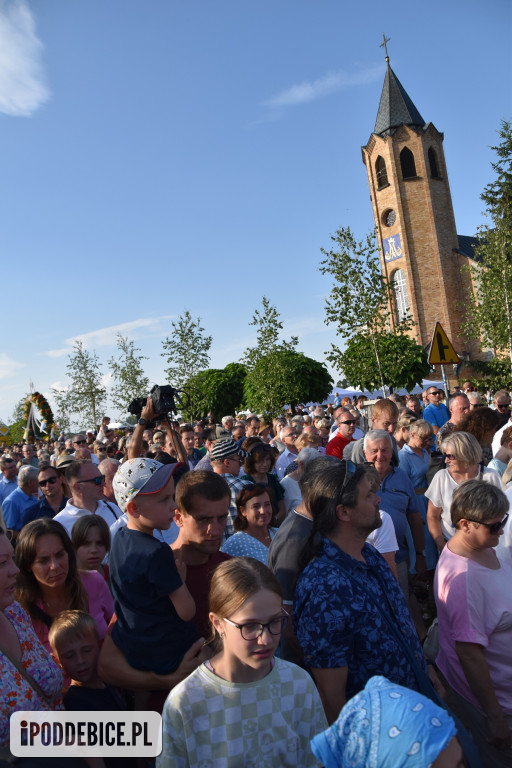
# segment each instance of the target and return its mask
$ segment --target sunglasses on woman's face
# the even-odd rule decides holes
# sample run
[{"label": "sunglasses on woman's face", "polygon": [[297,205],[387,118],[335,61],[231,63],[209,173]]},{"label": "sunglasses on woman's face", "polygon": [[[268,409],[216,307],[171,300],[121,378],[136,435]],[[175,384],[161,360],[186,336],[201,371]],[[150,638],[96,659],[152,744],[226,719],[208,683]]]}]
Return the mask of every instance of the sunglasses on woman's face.
[{"label": "sunglasses on woman's face", "polygon": [[500,521],[493,523],[486,523],[481,521],[477,521],[472,519],[464,518],[469,522],[477,523],[486,527],[489,531],[489,533],[494,535],[498,534],[505,525],[508,519],[509,515],[510,514],[506,514],[504,518]]}]

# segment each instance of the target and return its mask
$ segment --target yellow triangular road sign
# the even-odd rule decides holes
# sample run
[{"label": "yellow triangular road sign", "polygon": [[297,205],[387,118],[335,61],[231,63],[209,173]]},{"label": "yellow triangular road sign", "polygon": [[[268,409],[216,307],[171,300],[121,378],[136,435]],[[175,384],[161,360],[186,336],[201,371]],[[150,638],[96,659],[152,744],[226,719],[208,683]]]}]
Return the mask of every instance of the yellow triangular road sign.
[{"label": "yellow triangular road sign", "polygon": [[440,323],[436,322],[433,334],[428,360],[429,364],[434,365],[438,364],[459,363],[459,358],[452,344],[446,334]]}]

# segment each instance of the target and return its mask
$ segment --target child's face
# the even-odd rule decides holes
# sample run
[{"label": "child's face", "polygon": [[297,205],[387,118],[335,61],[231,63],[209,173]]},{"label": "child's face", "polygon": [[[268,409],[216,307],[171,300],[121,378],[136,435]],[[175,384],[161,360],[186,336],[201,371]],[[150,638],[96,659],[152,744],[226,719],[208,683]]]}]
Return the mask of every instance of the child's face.
[{"label": "child's face", "polygon": [[106,547],[102,542],[99,529],[93,525],[87,532],[84,543],[78,547],[76,552],[77,558],[77,565],[79,569],[90,570],[95,570],[100,566],[106,554]]},{"label": "child's face", "polygon": [[174,516],[175,505],[174,498],[174,482],[172,476],[165,487],[157,493],[146,495],[142,494],[137,495],[134,500],[137,510],[138,516],[133,518],[133,527],[148,533],[152,535],[153,529],[166,530],[170,527]]},{"label": "child's face", "polygon": [[65,673],[74,681],[83,685],[87,685],[97,680],[97,663],[100,649],[99,640],[95,633],[91,631],[83,635],[71,639],[61,640],[57,645],[55,649],[60,663]]}]

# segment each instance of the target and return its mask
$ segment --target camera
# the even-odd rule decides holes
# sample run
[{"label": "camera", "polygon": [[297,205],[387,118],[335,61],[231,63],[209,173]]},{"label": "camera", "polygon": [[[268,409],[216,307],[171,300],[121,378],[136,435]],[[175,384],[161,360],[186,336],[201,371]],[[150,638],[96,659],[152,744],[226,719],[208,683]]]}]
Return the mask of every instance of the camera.
[{"label": "camera", "polygon": [[[150,392],[153,404],[153,409],[157,418],[172,413],[176,413],[175,397],[178,393],[176,389],[169,385],[155,385]],[[139,418],[143,408],[146,404],[147,398],[136,398],[128,405],[128,412]]]}]

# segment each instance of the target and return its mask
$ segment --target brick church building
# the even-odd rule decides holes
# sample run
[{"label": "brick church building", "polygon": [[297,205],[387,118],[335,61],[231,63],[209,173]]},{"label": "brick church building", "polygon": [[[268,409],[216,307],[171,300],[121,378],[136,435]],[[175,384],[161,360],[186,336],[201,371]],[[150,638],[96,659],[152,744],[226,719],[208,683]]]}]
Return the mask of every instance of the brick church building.
[{"label": "brick church building", "polygon": [[[478,355],[478,342],[467,343],[460,335],[459,328],[463,318],[460,306],[473,288],[470,275],[462,271],[462,267],[474,261],[474,238],[457,234],[443,146],[443,136],[432,123],[425,121],[393,71],[386,56],[387,68],[374,130],[361,154],[366,167],[379,246],[382,270],[393,286],[394,304],[390,319],[391,327],[408,313],[415,324],[413,332],[419,344],[426,346],[430,343],[436,321],[440,321],[462,361]],[[456,373],[450,365],[449,378],[453,381]]]}]

